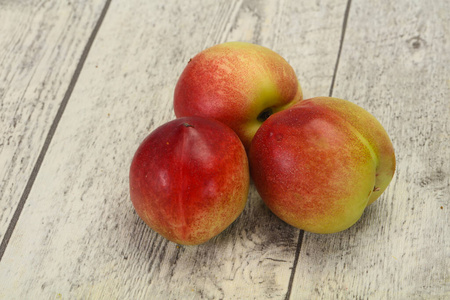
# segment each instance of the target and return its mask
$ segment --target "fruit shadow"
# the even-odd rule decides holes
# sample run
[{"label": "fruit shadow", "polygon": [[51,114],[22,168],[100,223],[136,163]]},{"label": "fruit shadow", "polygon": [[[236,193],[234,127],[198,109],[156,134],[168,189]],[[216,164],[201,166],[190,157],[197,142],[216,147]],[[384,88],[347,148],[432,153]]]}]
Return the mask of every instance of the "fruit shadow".
[{"label": "fruit shadow", "polygon": [[319,262],[327,257],[335,257],[341,259],[346,255],[352,255],[356,257],[366,255],[365,251],[368,244],[379,243],[381,239],[385,236],[387,228],[384,224],[388,224],[389,220],[389,216],[388,209],[382,198],[381,198],[366,208],[361,217],[353,226],[343,231],[330,234],[319,234],[307,232],[304,233],[301,248],[300,256],[299,260],[305,259]]}]

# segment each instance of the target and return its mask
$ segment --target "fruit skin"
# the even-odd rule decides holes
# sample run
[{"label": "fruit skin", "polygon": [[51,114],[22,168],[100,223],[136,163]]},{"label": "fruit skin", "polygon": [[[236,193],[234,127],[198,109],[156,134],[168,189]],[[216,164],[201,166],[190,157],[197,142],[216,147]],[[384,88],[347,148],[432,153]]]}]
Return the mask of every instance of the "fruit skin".
[{"label": "fruit skin", "polygon": [[249,43],[239,42],[229,42],[214,46],[202,51],[189,61],[177,82],[174,94],[174,110],[177,117],[190,116],[194,115],[214,118],[226,124],[236,132],[247,150],[255,133],[264,120],[272,113],[285,109],[302,99],[302,92],[294,70],[285,59],[275,52],[265,47]]},{"label": "fruit skin", "polygon": [[243,211],[248,197],[249,181],[248,161],[244,147],[235,133],[225,125],[215,120],[198,117],[186,117],[171,121],[155,129],[142,143],[137,150],[130,167],[130,190],[131,200],[139,216],[154,230],[173,242],[185,245],[201,244],[217,235],[230,225]]},{"label": "fruit skin", "polygon": [[332,233],[344,230],[353,225],[361,216],[365,208],[379,197],[389,184],[395,171],[395,155],[391,141],[381,124],[369,113],[362,108],[345,100],[327,97],[318,97],[303,101],[287,110],[275,114],[268,118],[260,128],[253,139],[249,153],[251,176],[260,195],[272,212],[289,224],[307,231],[317,233]]}]

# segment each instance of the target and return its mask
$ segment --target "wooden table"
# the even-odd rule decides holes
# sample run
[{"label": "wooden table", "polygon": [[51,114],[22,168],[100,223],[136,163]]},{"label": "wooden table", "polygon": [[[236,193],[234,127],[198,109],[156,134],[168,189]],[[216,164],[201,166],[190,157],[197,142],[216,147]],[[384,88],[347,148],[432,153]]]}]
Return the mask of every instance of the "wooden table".
[{"label": "wooden table", "polygon": [[[306,1],[287,0],[277,1],[224,0],[216,1],[75,0],[19,1],[0,1],[0,290],[1,299],[450,299],[449,187],[450,183],[450,2],[443,0],[358,1],[354,0]],[[281,221],[268,210],[252,184],[245,211],[229,228],[217,237],[200,246],[180,246],[166,240],[151,230],[137,216],[129,199],[128,178],[129,166],[136,147],[150,131],[174,118],[172,98],[176,81],[189,59],[198,52],[212,45],[231,40],[239,40],[261,44],[278,52],[293,66],[302,85],[305,98],[330,95],[349,100],[363,107],[377,117],[391,136],[397,154],[397,169],[392,183],[380,199],[368,208],[359,222],[348,230],[336,234],[320,235],[300,231]]]}]

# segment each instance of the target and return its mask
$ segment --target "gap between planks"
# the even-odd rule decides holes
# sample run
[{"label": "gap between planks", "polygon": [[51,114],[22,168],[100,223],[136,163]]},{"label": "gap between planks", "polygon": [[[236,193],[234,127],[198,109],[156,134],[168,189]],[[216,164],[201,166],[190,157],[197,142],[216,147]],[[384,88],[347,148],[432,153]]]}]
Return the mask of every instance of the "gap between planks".
[{"label": "gap between planks", "polygon": [[7,229],[0,245],[0,261],[1,261],[22,211],[27,200],[48,149],[69,100],[76,84],[90,50],[107,12],[111,2],[111,0],[106,0],[105,4],[94,28],[84,48],[79,61],[66,91],[63,99],[52,123],[41,150],[31,173],[23,192],[12,218]]}]

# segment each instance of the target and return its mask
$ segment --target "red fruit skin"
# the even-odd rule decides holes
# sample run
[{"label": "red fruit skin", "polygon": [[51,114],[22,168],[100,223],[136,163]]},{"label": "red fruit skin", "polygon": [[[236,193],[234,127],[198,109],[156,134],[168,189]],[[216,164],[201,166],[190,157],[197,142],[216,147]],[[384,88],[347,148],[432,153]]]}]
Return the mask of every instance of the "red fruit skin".
[{"label": "red fruit skin", "polygon": [[137,150],[130,167],[130,196],[136,211],[147,225],[166,238],[176,243],[187,245],[192,245],[204,243],[224,230],[240,215],[246,204],[249,186],[249,173],[247,156],[244,147],[235,133],[225,125],[217,121],[200,117],[184,117],[169,122],[154,130],[142,143]]},{"label": "red fruit skin", "polygon": [[270,109],[274,112],[286,109],[302,99],[302,92],[294,70],[285,59],[275,52],[267,48],[254,44],[239,42],[227,42],[204,50],[191,59],[180,76],[176,85],[174,95],[174,111],[177,117],[192,116],[200,116],[212,118],[220,121],[235,131],[247,150],[250,145],[251,140],[262,122],[258,118],[259,114],[266,109]]},{"label": "red fruit skin", "polygon": [[391,141],[380,123],[371,115],[359,106],[341,99],[325,97],[304,100],[290,108],[270,116],[257,131],[250,147],[249,156],[252,179],[260,195],[268,207],[279,217],[290,225],[310,232],[321,233],[332,233],[347,229],[359,219],[367,206],[378,198],[388,185],[392,178],[395,170],[395,156]]}]

